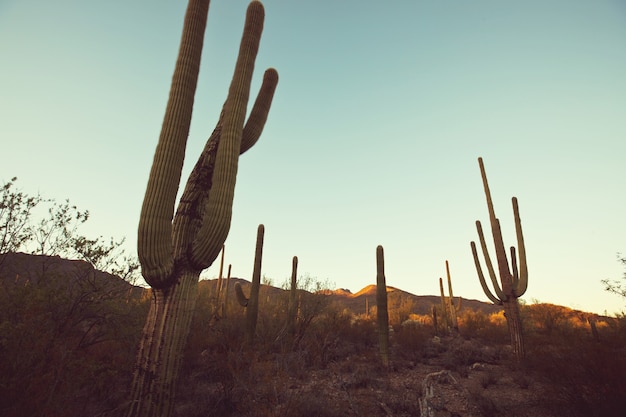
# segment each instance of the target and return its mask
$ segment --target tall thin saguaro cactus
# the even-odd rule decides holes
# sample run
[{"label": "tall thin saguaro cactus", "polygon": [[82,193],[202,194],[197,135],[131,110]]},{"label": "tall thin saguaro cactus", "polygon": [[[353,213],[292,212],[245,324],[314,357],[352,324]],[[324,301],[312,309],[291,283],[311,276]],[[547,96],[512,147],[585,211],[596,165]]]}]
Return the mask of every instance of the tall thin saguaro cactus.
[{"label": "tall thin saguaro cactus", "polygon": [[141,212],[138,234],[138,253],[143,276],[153,290],[153,298],[140,341],[130,396],[128,416],[170,416],[172,409],[175,386],[183,350],[188,334],[197,296],[197,285],[200,272],[212,264],[221,249],[229,231],[239,155],[256,143],[264,127],[278,80],[278,73],[272,68],[265,72],[261,88],[247,121],[246,116],[252,76],[264,22],[264,8],[260,2],[252,1],[248,8],[239,53],[229,91],[216,127],[210,136],[187,182],[175,215],[174,208],[179,186],[191,117],[209,5],[209,0],[190,0],[185,15],[182,37],[163,123],[150,174]]},{"label": "tall thin saguaro cactus", "polygon": [[264,238],[264,225],[258,225],[255,253],[251,290],[246,309],[246,341],[249,346],[251,346],[254,340],[256,329],[258,314],[259,298],[261,275],[263,246]]},{"label": "tall thin saguaro cactus", "polygon": [[454,298],[453,294],[451,278],[449,266],[449,262],[446,259],[446,268],[447,278],[449,293],[449,297],[445,296],[442,278],[439,278],[441,296],[443,313],[445,319],[448,324],[454,333],[458,333],[458,319],[457,312],[460,308],[460,301],[458,307],[454,302]]},{"label": "tall thin saguaro cactus", "polygon": [[221,251],[219,273],[218,278],[216,286],[216,295],[214,316],[221,317],[224,309],[221,308],[222,288],[224,284],[223,276],[223,272],[225,253],[225,245],[223,245]]},{"label": "tall thin saguaro cactus", "polygon": [[508,262],[501,231],[499,219],[496,218],[482,158],[478,158],[484,190],[486,196],[500,279],[500,284],[498,282],[488,251],[480,221],[476,221],[477,230],[486,265],[495,294],[491,292],[485,280],[478,255],[475,242],[471,241],[471,248],[480,283],[486,295],[493,303],[504,306],[511,342],[516,357],[520,362],[525,356],[525,352],[522,328],[518,300],[526,291],[528,282],[528,274],[525,248],[517,199],[513,196],[512,201],[519,255],[519,271],[516,254],[515,247],[510,247],[511,261],[511,268]]},{"label": "tall thin saguaro cactus", "polygon": [[298,259],[296,255],[292,259],[292,271],[290,283],[290,287],[288,307],[288,314],[287,327],[289,332],[292,336],[295,335],[296,329],[297,312],[298,308],[297,291],[297,275]]},{"label": "tall thin saguaro cactus", "polygon": [[383,247],[379,245],[376,250],[377,276],[377,319],[379,342],[379,346],[382,364],[385,368],[389,366],[389,327],[387,293],[386,279],[384,271],[384,252]]},{"label": "tall thin saguaro cactus", "polygon": [[252,345],[255,336],[258,313],[260,287],[263,243],[264,237],[264,225],[258,225],[253,272],[249,297],[246,297],[239,282],[235,283],[235,293],[237,301],[241,306],[246,308],[246,318],[245,341],[248,346]]}]

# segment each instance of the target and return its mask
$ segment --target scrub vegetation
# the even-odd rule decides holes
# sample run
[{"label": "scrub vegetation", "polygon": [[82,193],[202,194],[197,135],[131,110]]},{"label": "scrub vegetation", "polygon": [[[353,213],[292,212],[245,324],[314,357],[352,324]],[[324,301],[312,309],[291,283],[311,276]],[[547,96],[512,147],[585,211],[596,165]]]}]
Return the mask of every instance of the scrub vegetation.
[{"label": "scrub vegetation", "polygon": [[[622,416],[626,366],[626,319],[622,315],[606,317],[545,303],[520,304],[520,315],[525,333],[526,358],[520,363],[510,345],[509,331],[502,307],[455,296],[458,331],[441,318],[435,326],[433,311],[441,308],[441,296],[418,296],[387,286],[388,329],[387,363],[381,362],[375,284],[353,294],[346,290],[331,290],[331,284],[301,274],[281,287],[260,284],[255,332],[249,340],[246,310],[238,303],[235,287],[250,295],[250,281],[235,277],[200,281],[189,336],[184,348],[172,416],[337,416],[341,415],[418,416],[423,395],[422,383],[431,374],[446,370],[458,385],[460,402],[442,405],[451,413],[470,412],[478,416],[502,415],[569,416]],[[83,237],[80,227],[90,216],[67,202],[59,203],[16,190],[14,179],[3,186],[0,231],[3,243],[0,267],[0,414],[4,416],[117,416],[126,411],[138,343],[154,290],[133,285],[138,263],[122,252],[119,240]],[[296,263],[286,259],[285,272],[296,274]]]}]

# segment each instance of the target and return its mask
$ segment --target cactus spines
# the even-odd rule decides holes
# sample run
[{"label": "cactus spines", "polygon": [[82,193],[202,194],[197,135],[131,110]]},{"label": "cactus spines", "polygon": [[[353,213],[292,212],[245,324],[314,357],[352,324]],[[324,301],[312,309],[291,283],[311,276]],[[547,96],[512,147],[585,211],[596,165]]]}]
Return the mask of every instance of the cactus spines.
[{"label": "cactus spines", "polygon": [[486,197],[500,280],[499,284],[489,256],[485,239],[480,221],[475,221],[485,262],[495,294],[491,292],[486,282],[478,256],[475,242],[471,241],[471,249],[480,283],[487,297],[496,304],[504,306],[512,347],[518,360],[522,360],[525,356],[522,328],[518,302],[518,298],[525,293],[528,283],[528,275],[525,249],[517,200],[514,196],[512,200],[519,256],[519,271],[515,248],[511,246],[511,268],[509,268],[506,252],[503,241],[499,219],[496,217],[482,158],[478,158],[484,190]]},{"label": "cactus spines", "polygon": [[298,305],[297,294],[297,275],[298,259],[296,255],[292,259],[292,272],[291,277],[289,298],[288,311],[288,329],[291,334],[295,334]]},{"label": "cactus spines", "polygon": [[264,236],[264,225],[258,225],[253,273],[250,294],[246,308],[246,340],[249,345],[253,342],[256,330],[257,319],[258,315],[259,295],[261,276],[262,255]]},{"label": "cactus spines", "polygon": [[379,342],[379,346],[382,363],[384,367],[389,367],[389,326],[388,311],[387,294],[386,279],[384,271],[384,252],[383,247],[379,245],[376,250],[377,278],[377,319]]},{"label": "cactus spines", "polygon": [[144,197],[138,229],[138,254],[144,279],[153,288],[153,297],[140,342],[130,396],[128,416],[169,416],[172,411],[175,386],[183,350],[189,331],[196,300],[198,279],[201,271],[212,264],[222,248],[230,227],[235,183],[239,156],[257,141],[263,129],[278,80],[277,72],[273,69],[266,70],[261,88],[247,121],[245,121],[253,69],[263,27],[264,9],[260,2],[254,1],[249,5],[238,57],[229,91],[215,130],[210,136],[187,182],[175,214],[175,200],[178,193],[200,64],[209,0],[189,0],[184,22],[182,38],[162,127]]}]

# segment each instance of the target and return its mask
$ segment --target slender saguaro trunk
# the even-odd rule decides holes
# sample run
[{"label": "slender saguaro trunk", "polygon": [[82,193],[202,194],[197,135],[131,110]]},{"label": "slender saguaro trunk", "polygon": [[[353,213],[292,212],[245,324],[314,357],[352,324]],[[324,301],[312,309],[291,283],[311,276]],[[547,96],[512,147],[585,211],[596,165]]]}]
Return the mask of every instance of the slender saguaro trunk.
[{"label": "slender saguaro trunk", "polygon": [[528,276],[525,248],[517,199],[513,196],[512,201],[519,254],[520,266],[518,271],[515,247],[510,247],[511,261],[511,269],[509,266],[502,236],[499,219],[495,217],[495,212],[482,158],[478,158],[484,190],[486,197],[499,272],[500,282],[498,282],[488,251],[485,239],[480,221],[476,221],[476,225],[484,258],[495,294],[492,293],[487,284],[479,260],[475,242],[471,242],[471,248],[479,280],[485,294],[494,303],[504,307],[512,347],[518,361],[522,361],[525,356],[525,351],[522,325],[519,307],[518,298],[524,294],[527,288]]},{"label": "slender saguaro trunk", "polygon": [[222,306],[222,317],[225,318],[227,317],[228,311],[227,313],[228,307],[229,295],[229,291],[231,276],[232,265],[230,264],[229,263],[228,268],[225,290],[224,289],[224,294]]},{"label": "slender saguaro trunk", "polygon": [[177,376],[195,305],[200,272],[212,264],[222,248],[229,231],[239,155],[256,143],[264,127],[278,80],[278,73],[271,68],[266,71],[258,96],[246,122],[250,85],[264,21],[264,9],[261,3],[253,1],[248,8],[242,39],[232,82],[217,125],[207,142],[188,180],[174,216],[175,201],[179,188],[197,81],[209,5],[209,0],[190,0],[185,17],[182,37],[161,132],[155,153],[141,212],[138,233],[138,253],[144,279],[152,288],[153,298],[140,341],[131,389],[127,417],[166,417],[171,415]]},{"label": "slender saguaro trunk", "polygon": [[298,259],[295,255],[292,260],[292,270],[290,288],[288,310],[288,330],[290,335],[295,335],[296,330],[297,308],[298,310],[297,295],[297,275]]},{"label": "slender saguaro trunk", "polygon": [[264,225],[258,225],[256,245],[251,290],[246,309],[246,341],[249,347],[251,346],[254,340],[258,315],[259,297],[261,275],[262,259],[264,235]]},{"label": "slender saguaro trunk", "polygon": [[379,341],[381,360],[384,367],[389,367],[389,329],[388,308],[387,295],[386,278],[384,272],[384,252],[383,247],[379,245],[376,250],[377,270],[377,318]]},{"label": "slender saguaro trunk", "polygon": [[446,269],[447,277],[449,292],[448,304],[450,313],[450,318],[452,330],[456,333],[460,332],[458,326],[457,309],[454,303],[454,298],[449,267],[449,263],[446,259]]},{"label": "slender saguaro trunk", "polygon": [[222,313],[221,308],[221,304],[223,281],[223,272],[225,252],[225,245],[223,245],[221,251],[220,262],[219,273],[216,288],[215,315],[219,317]]},{"label": "slender saguaro trunk", "polygon": [[443,326],[444,325],[445,327],[444,331],[448,332],[450,327],[451,327],[448,309],[448,305],[447,304],[444,289],[443,280],[440,276],[439,280],[440,292],[441,305]]}]

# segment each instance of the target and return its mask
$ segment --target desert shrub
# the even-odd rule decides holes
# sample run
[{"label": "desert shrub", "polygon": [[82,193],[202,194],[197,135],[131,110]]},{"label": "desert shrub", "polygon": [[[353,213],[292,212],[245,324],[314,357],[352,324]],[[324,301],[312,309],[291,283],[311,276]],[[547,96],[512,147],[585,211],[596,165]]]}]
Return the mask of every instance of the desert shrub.
[{"label": "desert shrub", "polygon": [[447,369],[458,372],[462,376],[467,376],[469,367],[476,363],[493,363],[503,358],[501,349],[491,347],[483,345],[472,340],[466,340],[459,338],[442,339],[442,344],[448,349],[440,355],[443,366]]},{"label": "desert shrub", "polygon": [[119,279],[105,274],[99,275],[86,263],[68,261],[56,258],[18,254],[10,258],[5,254],[5,273],[14,266],[15,259],[27,259],[33,271],[22,270],[21,278],[10,281],[3,280],[0,287],[0,414],[6,416],[17,415],[21,416],[40,415],[45,409],[53,414],[58,411],[67,416],[78,415],[87,409],[102,412],[123,400],[121,385],[129,381],[137,344],[147,309],[147,301],[140,296],[141,291],[131,296]]},{"label": "desert shrub", "polygon": [[345,411],[334,409],[330,403],[323,397],[314,392],[308,392],[306,393],[299,393],[296,395],[291,395],[284,405],[274,410],[271,416],[276,417],[341,417],[345,416]]},{"label": "desert shrub", "polygon": [[471,393],[471,402],[480,410],[482,417],[494,417],[502,415],[502,411],[494,401],[493,399],[487,396],[482,392],[475,391]]},{"label": "desert shrub", "polygon": [[487,371],[482,373],[479,377],[479,382],[482,387],[486,389],[487,388],[492,385],[495,385],[498,381],[498,377],[494,371],[488,370]]},{"label": "desert shrub", "polygon": [[360,349],[367,350],[377,347],[378,341],[377,329],[375,320],[360,318],[351,318],[350,325],[343,328],[343,341],[352,344]]},{"label": "desert shrub", "polygon": [[388,293],[388,312],[390,325],[397,326],[409,319],[411,314],[415,309],[415,304],[412,298],[406,294],[399,291],[393,291]]},{"label": "desert shrub", "polygon": [[599,334],[600,342],[616,347],[626,345],[626,313],[621,313],[613,317],[604,317],[596,323]]},{"label": "desert shrub", "polygon": [[623,377],[626,373],[626,355],[623,347],[617,348],[587,341],[583,341],[576,344],[566,343],[558,345],[546,345],[535,347],[528,357],[528,369],[547,381],[550,392],[549,397],[561,411],[560,415],[574,417],[581,416],[602,417],[622,416],[624,412],[623,396],[626,391],[626,382]]},{"label": "desert shrub", "polygon": [[434,331],[431,326],[426,326],[416,321],[408,320],[398,326],[394,326],[393,339],[397,353],[401,357],[410,360],[418,361],[424,358],[429,341],[433,336]]},{"label": "desert shrub", "polygon": [[469,309],[465,309],[460,312],[458,320],[459,324],[459,330],[462,336],[466,338],[477,338],[489,343],[504,344],[509,342],[509,337],[506,320],[502,311],[488,315],[481,311],[477,311]]}]

